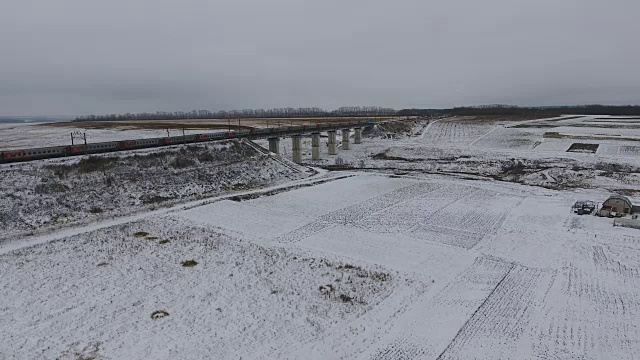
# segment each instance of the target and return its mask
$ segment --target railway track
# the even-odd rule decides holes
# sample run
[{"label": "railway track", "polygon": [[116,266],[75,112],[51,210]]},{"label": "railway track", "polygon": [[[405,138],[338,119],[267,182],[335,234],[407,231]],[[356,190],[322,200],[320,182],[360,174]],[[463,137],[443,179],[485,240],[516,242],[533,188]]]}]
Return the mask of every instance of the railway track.
[{"label": "railway track", "polygon": [[22,162],[53,158],[105,153],[176,145],[217,141],[232,139],[244,139],[253,140],[267,138],[309,134],[318,132],[361,127],[372,125],[374,121],[367,121],[323,124],[318,124],[314,126],[291,126],[272,128],[198,134],[153,138],[149,138],[109,142],[87,143],[79,145],[71,145],[0,151],[0,163]]}]

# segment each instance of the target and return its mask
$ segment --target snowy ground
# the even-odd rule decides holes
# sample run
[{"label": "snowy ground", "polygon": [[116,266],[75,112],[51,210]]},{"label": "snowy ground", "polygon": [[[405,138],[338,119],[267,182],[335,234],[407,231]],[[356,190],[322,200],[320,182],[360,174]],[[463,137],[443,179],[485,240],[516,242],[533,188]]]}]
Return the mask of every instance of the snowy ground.
[{"label": "snowy ground", "polygon": [[[97,223],[0,243],[0,358],[118,359],[122,358],[341,359],[637,359],[640,355],[640,238],[639,230],[612,226],[612,219],[574,215],[569,209],[576,200],[603,200],[615,189],[640,189],[636,171],[640,164],[632,155],[568,153],[554,142],[571,140],[542,137],[549,128],[519,126],[580,123],[596,117],[564,120],[474,124],[468,131],[451,119],[420,125],[395,139],[371,138],[330,158],[322,147],[324,160],[314,164],[331,167],[338,156],[352,167],[311,177],[279,178],[281,185],[192,201],[175,207]],[[283,141],[283,154],[290,154],[290,141]],[[303,157],[311,164],[310,143]]]},{"label": "snowy ground", "polygon": [[[240,202],[226,200],[84,233],[1,254],[2,290],[0,352],[7,357],[80,358],[79,354],[110,358],[360,358],[364,359],[431,358],[604,358],[631,359],[640,355],[640,302],[640,239],[635,230],[611,226],[611,219],[575,216],[568,211],[577,194],[511,184],[430,177],[391,177],[379,175],[363,175]],[[170,315],[154,320],[151,315],[158,310]],[[183,268],[182,261],[195,260],[198,265]]]},{"label": "snowy ground", "polygon": [[[349,150],[342,150],[339,142],[338,156],[327,155],[326,138],[322,138],[320,151],[322,160],[316,161],[311,160],[311,138],[303,139],[302,152],[303,163],[337,169],[385,170],[398,173],[432,173],[496,179],[557,189],[578,188],[597,188],[616,193],[621,191],[627,196],[640,196],[640,143],[625,135],[626,129],[617,129],[620,140],[610,135],[604,139],[596,139],[600,128],[590,128],[593,135],[586,135],[587,127],[570,127],[570,125],[590,124],[586,121],[597,117],[587,116],[577,118],[569,116],[562,118],[512,122],[483,120],[477,123],[468,118],[453,118],[434,121],[425,126],[421,123],[415,127],[415,131],[392,139],[382,136],[364,139],[362,144],[357,145],[352,143]],[[567,152],[573,143],[599,144],[596,154]],[[558,129],[539,126],[558,126],[578,130],[562,132],[569,136],[590,137],[577,139],[545,137],[545,133]],[[281,154],[285,157],[291,157],[291,140],[283,140],[281,144]],[[372,131],[377,135],[384,131]]]},{"label": "snowy ground", "polygon": [[[116,128],[112,129],[85,129],[78,127],[49,126],[37,124],[0,124],[0,151],[5,150],[37,147],[58,146],[71,145],[71,132],[78,132],[85,133],[87,137],[87,142],[104,142],[157,137],[167,137],[167,131],[163,129],[159,130],[147,129]],[[210,129],[186,130],[183,132],[188,135],[192,134],[211,133],[219,131]],[[169,134],[172,136],[178,136],[183,134],[182,129],[170,129]],[[80,140],[76,139],[76,143]]]}]

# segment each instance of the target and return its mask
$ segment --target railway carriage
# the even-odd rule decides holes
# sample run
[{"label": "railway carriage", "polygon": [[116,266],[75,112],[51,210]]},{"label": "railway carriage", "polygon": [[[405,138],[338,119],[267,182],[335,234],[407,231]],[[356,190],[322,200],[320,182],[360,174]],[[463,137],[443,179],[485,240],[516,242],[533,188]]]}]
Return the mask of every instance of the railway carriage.
[{"label": "railway carriage", "polygon": [[74,155],[78,155],[85,154],[87,153],[87,149],[85,145],[70,145],[72,146],[67,146],[66,149],[67,154]]},{"label": "railway carriage", "polygon": [[162,144],[162,138],[146,138],[144,139],[140,139],[136,140],[136,146],[141,147],[152,147],[161,146]]},{"label": "railway carriage", "polygon": [[206,141],[223,139],[225,135],[224,133],[207,133],[205,134],[201,134],[197,135],[199,140],[202,141]]},{"label": "railway carriage", "polygon": [[10,150],[0,152],[0,159],[4,162],[24,161],[29,160],[42,159],[65,156],[67,153],[66,146],[60,146],[58,147],[49,147],[28,149]]},{"label": "railway carriage", "polygon": [[180,144],[183,143],[182,136],[173,136],[169,137],[166,137],[162,138],[162,141],[164,145]]},{"label": "railway carriage", "polygon": [[87,144],[87,149],[88,153],[98,153],[114,151],[118,150],[118,142],[102,142],[100,143],[93,143]]}]

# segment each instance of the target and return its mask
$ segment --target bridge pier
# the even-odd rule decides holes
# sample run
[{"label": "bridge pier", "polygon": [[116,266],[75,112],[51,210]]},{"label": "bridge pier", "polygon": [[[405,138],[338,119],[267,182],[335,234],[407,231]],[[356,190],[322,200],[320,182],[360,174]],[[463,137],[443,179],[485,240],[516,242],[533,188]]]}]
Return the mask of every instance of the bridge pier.
[{"label": "bridge pier", "polygon": [[354,144],[361,144],[361,137],[362,129],[360,128],[355,128],[354,131]]},{"label": "bridge pier", "polygon": [[312,136],[312,160],[320,160],[320,134],[318,133],[313,133]]},{"label": "bridge pier", "polygon": [[349,143],[350,133],[350,129],[343,129],[342,132],[342,149],[345,150],[349,150]]},{"label": "bridge pier", "polygon": [[328,136],[328,151],[329,155],[335,155],[337,154],[336,147],[336,132],[335,130],[331,130],[327,132]]},{"label": "bridge pier", "polygon": [[279,155],[279,151],[280,145],[279,147],[280,142],[280,138],[276,137],[272,138],[268,138],[269,147],[269,151],[276,154],[277,155]]},{"label": "bridge pier", "polygon": [[293,135],[292,138],[292,154],[293,162],[297,163],[298,164],[302,163],[301,148],[301,136],[299,135]]}]

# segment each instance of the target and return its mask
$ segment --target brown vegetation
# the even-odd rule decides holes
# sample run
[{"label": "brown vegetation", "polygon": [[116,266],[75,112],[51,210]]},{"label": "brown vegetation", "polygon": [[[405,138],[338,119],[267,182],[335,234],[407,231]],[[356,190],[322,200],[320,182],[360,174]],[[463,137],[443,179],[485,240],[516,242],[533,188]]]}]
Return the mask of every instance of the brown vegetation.
[{"label": "brown vegetation", "polygon": [[[188,119],[166,120],[133,120],[111,121],[87,121],[63,122],[44,124],[41,126],[67,127],[89,129],[142,129],[157,130],[174,129],[197,130],[201,129],[206,130],[224,130],[226,129],[237,130],[257,128],[287,126],[297,126],[309,124],[320,124],[338,122],[359,121],[363,121],[363,117],[319,117],[315,118],[244,118],[227,120],[225,119]],[[376,117],[374,121],[386,121],[399,119],[399,117],[389,116],[385,117]]]}]

